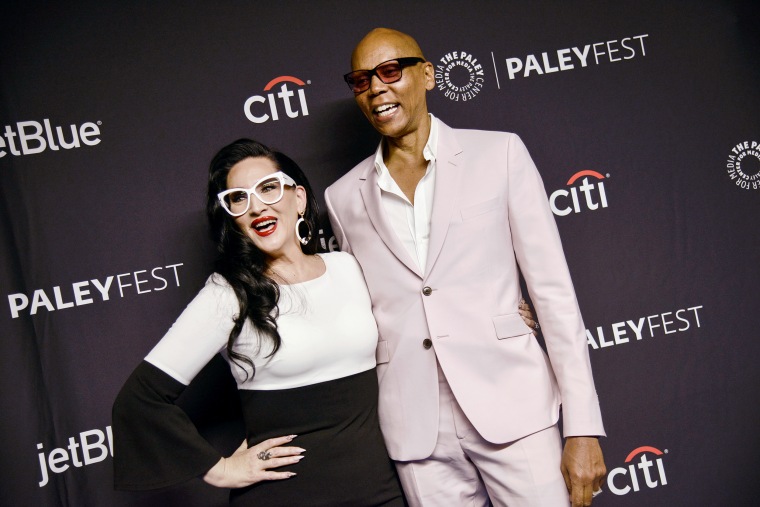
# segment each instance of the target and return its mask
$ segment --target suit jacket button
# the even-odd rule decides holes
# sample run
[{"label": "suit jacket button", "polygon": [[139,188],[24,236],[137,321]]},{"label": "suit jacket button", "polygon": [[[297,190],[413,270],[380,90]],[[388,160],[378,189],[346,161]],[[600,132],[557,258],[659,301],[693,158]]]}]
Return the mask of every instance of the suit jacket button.
[{"label": "suit jacket button", "polygon": [[432,341],[428,338],[427,338],[423,340],[422,344],[424,349],[430,349],[432,346]]},{"label": "suit jacket button", "polygon": [[422,293],[426,296],[430,296],[432,293],[432,289],[428,286],[427,286],[423,288]]}]

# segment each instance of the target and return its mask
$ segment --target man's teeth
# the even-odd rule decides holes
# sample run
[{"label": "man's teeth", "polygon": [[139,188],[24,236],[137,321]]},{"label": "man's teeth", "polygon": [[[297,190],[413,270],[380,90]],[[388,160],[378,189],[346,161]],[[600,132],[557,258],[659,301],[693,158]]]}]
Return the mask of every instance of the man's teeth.
[{"label": "man's teeth", "polygon": [[383,105],[376,108],[375,111],[379,116],[384,116],[389,114],[398,106],[395,104],[385,104],[387,105]]}]

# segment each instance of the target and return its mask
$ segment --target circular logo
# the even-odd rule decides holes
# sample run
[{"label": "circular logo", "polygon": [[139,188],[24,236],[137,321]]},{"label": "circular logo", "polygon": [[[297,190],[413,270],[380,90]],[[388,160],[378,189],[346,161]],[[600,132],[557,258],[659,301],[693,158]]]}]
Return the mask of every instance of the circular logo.
[{"label": "circular logo", "polygon": [[726,166],[727,172],[732,181],[740,188],[749,190],[752,189],[760,189],[760,144],[756,141],[746,141],[736,145],[731,151],[726,162]]},{"label": "circular logo", "polygon": [[445,96],[452,101],[465,101],[472,100],[481,90],[484,83],[484,68],[472,54],[456,51],[442,56],[435,66],[435,80],[438,89],[444,92]]}]

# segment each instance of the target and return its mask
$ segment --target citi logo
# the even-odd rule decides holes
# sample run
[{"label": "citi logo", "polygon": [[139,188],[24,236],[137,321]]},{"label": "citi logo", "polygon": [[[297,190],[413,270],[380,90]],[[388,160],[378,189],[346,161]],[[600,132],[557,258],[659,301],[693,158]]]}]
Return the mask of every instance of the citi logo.
[{"label": "citi logo", "polygon": [[[643,484],[650,489],[668,484],[662,458],[656,457],[654,461],[648,459],[647,454],[651,454],[655,456],[662,456],[668,452],[649,446],[641,446],[630,452],[625,461],[631,465],[615,468],[609,472],[607,478],[607,485],[609,490],[616,495],[625,495],[632,491],[636,492],[640,491],[642,486],[640,478],[643,478]],[[638,462],[632,461],[640,455]]]},{"label": "citi logo", "polygon": [[[571,186],[578,180],[582,178],[582,184],[577,187],[572,187],[568,190],[562,189],[557,190],[550,195],[549,199],[551,208],[554,214],[560,216],[565,216],[571,213],[578,213],[585,209],[592,210],[600,209],[598,207],[607,208],[608,206],[603,180],[609,178],[609,174],[604,176],[598,172],[590,170],[583,170],[576,173],[568,180],[567,185]],[[578,191],[582,192],[585,198],[583,203],[579,198]],[[595,184],[593,179],[589,183],[589,176],[599,181]]]},{"label": "citi logo", "polygon": [[[280,76],[271,80],[264,88],[264,92],[271,92],[264,95],[255,95],[248,98],[244,105],[244,113],[248,120],[254,123],[263,123],[270,120],[277,121],[280,117],[280,108],[283,108],[287,118],[295,118],[300,115],[305,116],[309,115],[304,89],[296,87],[295,92],[287,86],[303,87],[310,83],[310,81],[305,82],[293,76]],[[295,104],[291,100],[297,93],[298,99]],[[278,89],[274,88],[279,85]]]},{"label": "citi logo", "polygon": [[27,121],[17,122],[15,132],[12,125],[6,125],[0,139],[0,158],[4,157],[9,153],[14,156],[37,154],[49,149],[53,151],[65,150],[79,148],[83,145],[94,146],[101,142],[99,137],[101,133],[99,127],[103,122],[86,122],[80,125],[72,124],[67,128],[60,126],[53,127],[49,119],[44,119],[42,123],[35,121]]}]

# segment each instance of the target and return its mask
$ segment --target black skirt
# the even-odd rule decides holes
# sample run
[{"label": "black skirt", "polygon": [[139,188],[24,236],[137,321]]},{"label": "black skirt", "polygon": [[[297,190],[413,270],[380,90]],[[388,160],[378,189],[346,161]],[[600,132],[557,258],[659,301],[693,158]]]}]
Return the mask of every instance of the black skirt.
[{"label": "black skirt", "polygon": [[387,506],[401,506],[405,504],[393,462],[389,459],[380,431],[377,412],[378,388],[376,370],[372,369],[355,375],[303,387],[280,390],[239,390],[246,422],[248,445],[252,446],[269,438],[294,434],[298,435],[291,444],[306,449],[304,458],[298,463],[275,470],[296,472],[296,476],[280,481],[265,481],[246,488],[232,491],[230,504],[235,506],[250,505],[273,507],[314,506],[336,507]]}]

